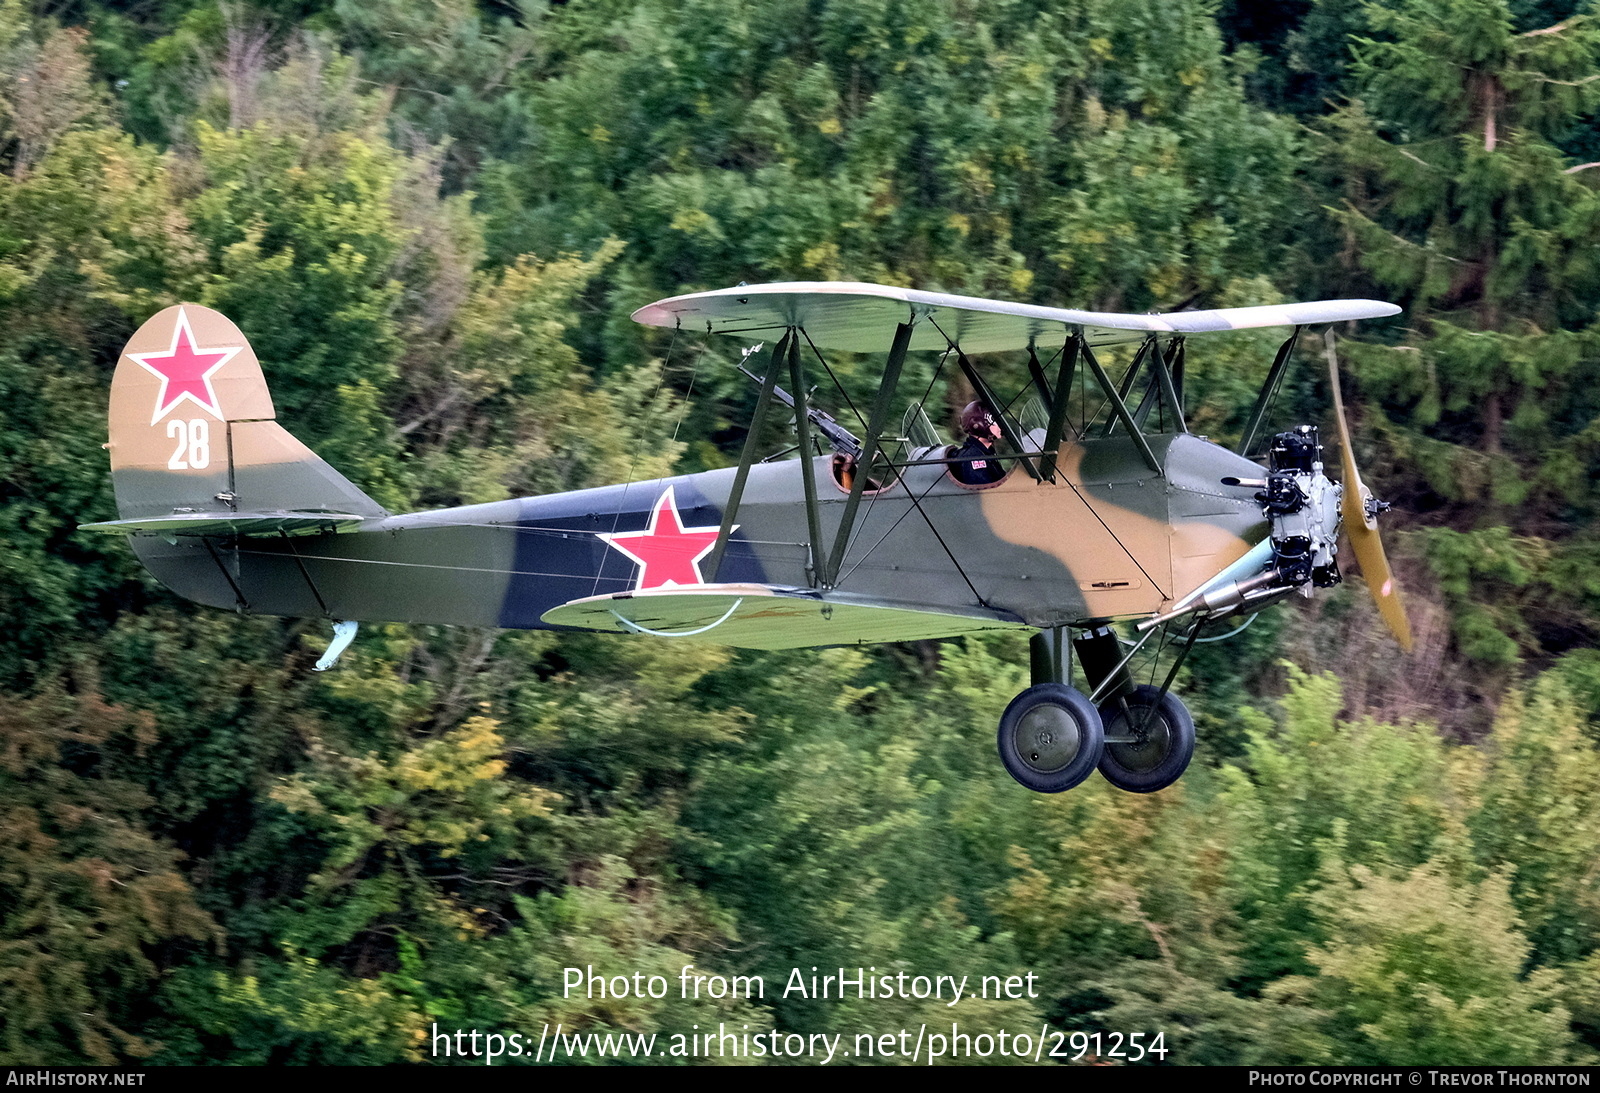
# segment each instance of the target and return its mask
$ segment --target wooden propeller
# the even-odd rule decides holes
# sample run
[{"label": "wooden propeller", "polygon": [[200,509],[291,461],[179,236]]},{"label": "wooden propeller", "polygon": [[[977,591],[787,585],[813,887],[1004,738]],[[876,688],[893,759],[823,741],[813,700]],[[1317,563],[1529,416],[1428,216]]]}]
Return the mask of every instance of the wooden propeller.
[{"label": "wooden propeller", "polygon": [[1325,349],[1341,447],[1343,490],[1341,505],[1342,522],[1373,599],[1382,617],[1404,651],[1409,653],[1413,646],[1412,636],[1396,583],[1377,528],[1376,515],[1381,509],[1362,480],[1355,461],[1343,403],[1333,332],[1330,328],[1324,334]]}]

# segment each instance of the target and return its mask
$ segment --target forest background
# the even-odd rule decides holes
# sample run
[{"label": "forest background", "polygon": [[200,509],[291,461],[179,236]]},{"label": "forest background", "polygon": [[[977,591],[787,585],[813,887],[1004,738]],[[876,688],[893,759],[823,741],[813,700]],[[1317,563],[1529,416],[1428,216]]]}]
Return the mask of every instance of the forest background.
[{"label": "forest background", "polygon": [[[948,1021],[941,1003],[563,999],[562,967],[676,977],[682,965],[782,982],[792,966],[1040,975],[1045,996],[966,1011],[971,1026],[1165,1032],[1173,1063],[1593,1061],[1600,1044],[1600,266],[1600,17],[1570,0],[1290,0],[1263,8],[1202,0],[268,0],[0,1],[0,1062],[381,1063],[429,1058],[428,1028],[683,1031],[717,1025],[857,1033]],[[631,308],[675,292],[774,279],[857,279],[1085,308],[1139,310],[1374,295],[1406,309],[1342,342],[1360,458],[1378,494],[1395,502],[1390,536],[1420,647],[1400,658],[1354,578],[1331,596],[1274,610],[1234,642],[1206,647],[1179,680],[1201,728],[1198,758],[1180,785],[1144,798],[1092,781],[1057,797],[1013,785],[994,758],[995,719],[1026,680],[1026,642],[1013,639],[757,654],[604,637],[369,626],[335,673],[312,674],[325,627],[193,608],[155,585],[119,541],[74,529],[115,515],[103,445],[108,381],[123,340],[157,308],[188,299],[225,311],[253,339],[288,427],[392,510],[480,501],[730,464],[756,392],[731,370],[731,348],[633,326]],[[1273,349],[1271,332],[1216,338],[1192,354],[1195,431],[1234,441]],[[1327,390],[1309,346],[1272,425],[1326,420]],[[874,387],[874,362],[841,360],[857,401]]]}]

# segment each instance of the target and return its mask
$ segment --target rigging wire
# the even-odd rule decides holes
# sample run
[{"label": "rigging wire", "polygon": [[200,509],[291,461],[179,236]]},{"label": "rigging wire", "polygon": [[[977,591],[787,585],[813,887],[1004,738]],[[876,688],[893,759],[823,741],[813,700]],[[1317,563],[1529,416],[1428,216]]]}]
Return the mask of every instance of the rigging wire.
[{"label": "rigging wire", "polygon": [[[1264,442],[1270,447],[1270,440],[1266,439],[1274,435],[1264,427],[1270,420],[1277,401],[1282,388],[1283,375],[1280,374],[1269,395],[1260,417],[1260,423],[1257,428],[1258,435],[1252,439],[1252,448],[1256,447]],[[1247,459],[1257,458],[1252,456],[1249,452],[1238,453]]]},{"label": "rigging wire", "polygon": [[932,388],[942,373],[943,369],[955,347],[947,338],[947,348],[933,374],[925,390],[924,394],[918,402],[918,407],[923,407],[925,412],[926,402],[931,393]]},{"label": "rigging wire", "polygon": [[850,398],[849,394],[837,377],[826,360],[814,344],[803,327],[799,327],[800,333],[805,338],[815,357],[822,365],[852,413],[865,431],[871,430],[869,424]]},{"label": "rigging wire", "polygon": [[689,384],[684,396],[679,416],[672,435],[672,442],[676,442],[683,422],[687,414],[692,398],[693,391],[697,380],[698,368],[700,362],[703,357],[704,353],[695,353],[694,358],[694,363]]},{"label": "rigging wire", "polygon": [[[951,550],[941,534],[921,504],[921,500],[943,477],[936,477],[921,497],[912,494],[911,489],[907,485],[907,494],[916,510],[956,569],[974,596],[978,604],[987,607],[987,602],[977,590],[964,568]],[[945,339],[949,348],[940,363],[939,370],[943,368],[944,362],[948,359],[949,353],[956,350],[955,344],[949,338],[930,315],[929,320],[935,328]],[[896,477],[903,483],[903,477],[897,474]],[[930,379],[929,392],[934,381]],[[935,380],[940,371],[936,371]],[[903,519],[905,514],[901,514]],[[851,567],[853,572],[855,567]]]},{"label": "rigging wire", "polygon": [[[1014,396],[1005,404],[1004,412],[1010,413],[1015,403],[1034,388],[1031,375]],[[1050,359],[1041,365],[1041,371],[1048,375],[1048,370],[1059,358],[1066,348],[1064,344]],[[1022,425],[1019,419],[1018,424]]]},{"label": "rigging wire", "polygon": [[[620,525],[620,517],[624,508],[628,491],[634,483],[633,476],[647,439],[649,419],[646,418],[646,427],[641,428],[639,438],[634,450],[623,486],[622,496],[613,518],[611,533],[615,535]],[[681,320],[674,322],[673,334],[658,377],[658,384],[652,396],[649,412],[653,415],[668,373],[681,328]],[[605,567],[603,559],[596,572],[592,594],[597,594],[601,575]]]},{"label": "rigging wire", "polygon": [[1155,589],[1165,597],[1166,593],[1139,561],[1137,557],[1123,542],[1100,515],[1095,507],[1066,475],[1061,475],[1060,480],[1070,487],[1084,506],[1136,566]]},{"label": "rigging wire", "polygon": [[[892,479],[887,486],[873,493],[868,502],[867,511],[858,522],[852,537],[852,543],[861,535],[868,524],[878,499],[897,483],[905,487],[908,498],[912,493],[910,485],[906,482],[904,476],[891,459],[887,465]],[[887,536],[910,512],[909,507],[896,521],[894,525],[881,537],[845,574],[836,578],[834,583],[836,587],[842,584],[844,580],[865,562],[867,558]],[[921,398],[916,404],[925,414],[925,403],[931,392],[932,388],[940,376],[953,348],[948,347],[940,359]],[[861,468],[859,472],[868,474],[870,479],[871,468]],[[938,479],[929,485],[928,490],[932,490],[932,485],[937,483]],[[848,545],[845,553],[848,554]],[[969,587],[972,587],[969,580]],[[929,491],[924,491],[924,495]],[[960,568],[958,563],[957,568]]]},{"label": "rigging wire", "polygon": [[[871,555],[914,509],[909,505],[895,521],[856,562],[845,575],[840,577],[836,583],[840,583],[857,569],[863,566]],[[926,496],[939,482],[941,478],[935,477],[923,492],[922,497]],[[908,498],[912,495],[908,486],[907,491]]]},{"label": "rigging wire", "polygon": [[[974,596],[978,604],[988,608],[988,603],[975,587],[964,568],[951,550],[927,513],[922,506],[920,497],[912,497],[912,504],[928,527]],[[930,484],[929,490],[942,479],[942,475],[934,479],[934,483]]]},{"label": "rigging wire", "polygon": [[[905,480],[902,474],[891,457],[887,461],[887,467],[892,477],[892,481],[886,486],[874,492],[869,499],[867,511],[862,517],[852,537],[852,542],[860,535],[869,522],[873,510],[879,497],[885,493],[897,483],[904,486],[909,497],[911,493],[911,487]],[[915,405],[926,415],[925,405],[932,388],[937,381],[953,349],[947,342],[947,349],[941,357],[931,377],[922,397]],[[863,555],[862,559],[852,566],[849,572],[853,573],[855,569],[860,567],[865,560],[867,555]],[[902,437],[902,452],[909,453],[909,443]],[[881,537],[867,553],[869,555],[882,541]],[[862,468],[860,472],[868,474],[870,479],[871,468]],[[843,582],[844,577],[835,578],[835,586]],[[896,527],[906,514],[902,513],[901,517],[896,522]],[[929,489],[933,488],[931,483]],[[924,491],[924,495],[929,491]]]},{"label": "rigging wire", "polygon": [[933,479],[920,496],[912,494],[908,485],[907,494],[911,504],[863,557],[848,572],[853,573],[905,518],[914,509],[922,518],[974,596],[978,604],[986,607],[990,606],[976,588],[959,561],[955,556],[922,506],[920,501],[944,479],[942,474]]}]

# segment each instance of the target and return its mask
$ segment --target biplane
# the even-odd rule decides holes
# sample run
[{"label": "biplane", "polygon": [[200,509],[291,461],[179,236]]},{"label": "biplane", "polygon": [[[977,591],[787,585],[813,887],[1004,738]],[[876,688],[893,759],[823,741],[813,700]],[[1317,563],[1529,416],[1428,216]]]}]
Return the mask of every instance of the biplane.
[{"label": "biplane", "polygon": [[[1031,791],[1061,792],[1096,771],[1124,791],[1155,792],[1179,778],[1193,756],[1195,725],[1170,685],[1203,631],[1340,580],[1337,554],[1344,531],[1382,615],[1403,647],[1410,633],[1375,524],[1384,506],[1360,482],[1342,409],[1331,329],[1324,335],[1341,448],[1342,482],[1329,480],[1315,426],[1266,433],[1269,410],[1305,329],[1398,313],[1390,303],[1347,300],[1157,314],[1104,314],[864,284],[825,282],[747,285],[662,299],[633,314],[641,324],[740,340],[759,392],[738,465],[680,476],[404,515],[388,512],[279,425],[261,366],[241,330],[219,313],[191,303],[163,309],[132,335],[113,376],[108,443],[119,519],[83,527],[122,534],[158,580],[189,600],[238,612],[330,620],[336,633],[318,668],[331,666],[362,621],[585,630],[760,649],[898,642],[1009,630],[1031,633],[1031,683],[1001,716],[997,742],[1006,771]],[[1186,346],[1194,336],[1263,326],[1292,328],[1271,362],[1236,453],[1188,430],[1184,404]],[[941,437],[916,390],[902,390],[910,353],[936,354],[935,376],[962,377],[996,427],[1003,477],[973,486],[954,473],[957,449]],[[835,353],[882,355],[871,404],[847,427],[817,405],[813,383]],[[1136,683],[1129,667],[1158,632],[1171,655],[1163,683]],[[994,361],[1008,358],[1021,378],[1021,391],[1003,391]],[[765,439],[783,425],[793,456],[774,459]],[[1099,355],[1132,357],[1114,380]],[[1264,440],[1265,467],[1244,456]],[[1091,390],[1104,411],[1087,414]]]}]

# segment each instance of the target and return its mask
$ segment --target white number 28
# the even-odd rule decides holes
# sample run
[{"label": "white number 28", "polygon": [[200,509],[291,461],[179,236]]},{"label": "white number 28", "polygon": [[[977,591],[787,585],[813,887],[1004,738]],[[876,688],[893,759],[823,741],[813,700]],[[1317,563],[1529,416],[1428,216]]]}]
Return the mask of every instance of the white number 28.
[{"label": "white number 28", "polygon": [[183,420],[174,418],[168,421],[166,432],[168,438],[176,440],[176,446],[167,464],[170,469],[178,470],[189,469],[204,469],[210,465],[209,422],[204,419]]}]

